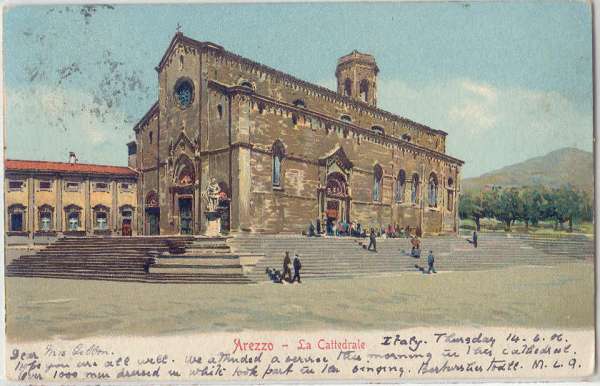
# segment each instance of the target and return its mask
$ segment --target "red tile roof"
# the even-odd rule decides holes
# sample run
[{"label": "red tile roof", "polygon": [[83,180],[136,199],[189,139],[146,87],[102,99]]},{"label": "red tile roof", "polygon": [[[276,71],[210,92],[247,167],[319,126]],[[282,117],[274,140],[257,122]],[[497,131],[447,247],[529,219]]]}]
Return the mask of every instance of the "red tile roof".
[{"label": "red tile roof", "polygon": [[133,169],[126,167],[91,164],[57,162],[43,161],[19,160],[5,160],[5,170],[10,171],[33,171],[52,172],[75,173],[100,174],[107,175],[105,174],[125,176],[136,176],[137,174]]}]

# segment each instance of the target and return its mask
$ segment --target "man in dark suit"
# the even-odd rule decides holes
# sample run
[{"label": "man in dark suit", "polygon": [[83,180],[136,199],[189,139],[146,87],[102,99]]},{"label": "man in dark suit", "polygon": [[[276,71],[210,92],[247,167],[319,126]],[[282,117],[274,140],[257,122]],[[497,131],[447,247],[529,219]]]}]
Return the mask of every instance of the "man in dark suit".
[{"label": "man in dark suit", "polygon": [[376,234],[374,228],[371,228],[370,231],[370,237],[369,235],[370,241],[367,250],[371,250],[371,247],[373,247],[373,251],[376,252],[377,252],[376,245]]},{"label": "man in dark suit", "polygon": [[291,269],[291,261],[288,250],[287,252],[286,250],[283,263],[283,267],[282,282],[286,280],[289,282],[292,278]]},{"label": "man in dark suit", "polygon": [[297,253],[296,253],[293,260],[294,275],[292,279],[292,284],[297,278],[298,283],[301,283],[300,274],[301,267],[302,267],[300,259]]}]

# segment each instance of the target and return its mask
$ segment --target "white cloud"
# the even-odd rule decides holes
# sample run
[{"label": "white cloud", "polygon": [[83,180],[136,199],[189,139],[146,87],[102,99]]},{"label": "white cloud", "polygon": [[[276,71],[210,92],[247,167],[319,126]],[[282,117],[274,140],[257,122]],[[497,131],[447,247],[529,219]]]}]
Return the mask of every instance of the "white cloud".
[{"label": "white cloud", "polygon": [[68,151],[75,151],[81,162],[91,162],[116,164],[125,164],[127,158],[125,144],[131,136],[132,126],[124,112],[114,108],[110,109],[94,100],[93,96],[77,90],[43,86],[7,91],[7,136],[8,158],[31,158],[64,161]]},{"label": "white cloud", "polygon": [[587,106],[580,106],[558,92],[549,92],[513,87],[503,88],[467,79],[455,79],[445,82],[433,82],[423,85],[417,85],[397,80],[389,81],[382,79],[379,86],[379,103],[382,108],[417,121],[448,132],[447,149],[449,154],[465,160],[464,176],[474,176],[507,165],[547,153],[558,148],[572,146],[591,151],[593,129],[591,103]]}]

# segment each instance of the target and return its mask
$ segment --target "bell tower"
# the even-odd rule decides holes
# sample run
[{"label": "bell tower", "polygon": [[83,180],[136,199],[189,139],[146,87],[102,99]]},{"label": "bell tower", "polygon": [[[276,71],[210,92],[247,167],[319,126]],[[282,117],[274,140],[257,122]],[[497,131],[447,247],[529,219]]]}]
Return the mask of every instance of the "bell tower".
[{"label": "bell tower", "polygon": [[377,105],[376,93],[377,89],[376,81],[379,70],[373,56],[369,54],[361,53],[355,50],[349,54],[339,58],[336,70],[337,86],[338,93],[369,104],[373,106]]}]

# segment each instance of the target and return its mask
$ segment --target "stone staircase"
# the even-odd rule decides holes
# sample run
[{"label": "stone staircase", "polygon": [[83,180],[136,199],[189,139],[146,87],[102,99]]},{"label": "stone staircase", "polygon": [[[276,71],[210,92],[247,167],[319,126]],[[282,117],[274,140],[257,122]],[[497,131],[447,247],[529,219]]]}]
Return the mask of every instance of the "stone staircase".
[{"label": "stone staircase", "polygon": [[[116,237],[67,237],[61,239],[32,255],[24,255],[12,261],[6,268],[6,276],[35,277],[143,282],[212,283],[238,283],[243,284],[251,282],[240,269],[225,271],[212,267],[211,264],[217,264],[217,259],[211,258],[230,250],[223,239],[216,239],[182,236]],[[150,263],[157,257],[169,253],[169,245],[174,242],[210,257],[202,260],[206,269],[187,272],[169,269],[152,271]]]},{"label": "stone staircase", "polygon": [[381,238],[377,240],[378,253],[370,252],[361,247],[363,243],[368,244],[368,239],[325,237],[313,238],[291,235],[263,235],[245,234],[229,239],[228,243],[235,252],[247,253],[260,250],[265,256],[247,276],[256,281],[268,281],[265,268],[270,267],[281,270],[284,253],[288,250],[292,257],[295,252],[299,253],[302,263],[302,278],[320,278],[374,276],[409,271],[417,271],[416,264],[422,267],[427,267],[426,257],[429,250],[433,251],[436,258],[435,266],[438,271],[461,271],[488,270],[517,265],[533,265],[548,266],[576,261],[593,261],[594,253],[594,241],[583,236],[555,239],[524,235],[480,234],[478,248],[474,248],[466,241],[466,237],[444,236],[422,238],[422,254],[419,260],[406,255],[410,250],[410,243],[408,239],[387,239]]}]

